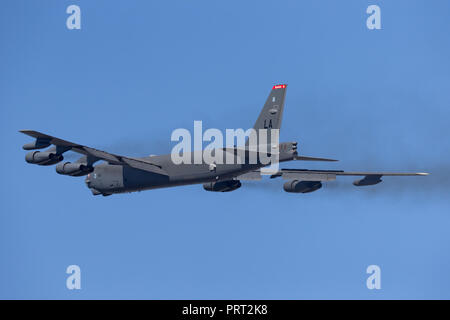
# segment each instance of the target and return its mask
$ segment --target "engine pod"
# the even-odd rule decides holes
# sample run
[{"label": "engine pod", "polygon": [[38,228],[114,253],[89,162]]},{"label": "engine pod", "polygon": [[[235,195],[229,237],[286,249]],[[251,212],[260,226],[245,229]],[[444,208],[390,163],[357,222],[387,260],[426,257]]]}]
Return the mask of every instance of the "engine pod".
[{"label": "engine pod", "polygon": [[321,188],[323,184],[319,181],[305,181],[293,180],[285,183],[283,186],[284,191],[291,193],[307,193],[315,191]]},{"label": "engine pod", "polygon": [[59,163],[56,167],[56,171],[58,174],[74,176],[82,176],[87,174],[93,171],[93,167],[92,166],[88,166],[82,163],[76,163],[67,162],[63,163]]},{"label": "engine pod", "polygon": [[203,184],[203,188],[207,191],[220,192],[227,192],[235,190],[241,187],[241,182],[238,180],[226,180],[228,181],[224,181],[212,182]]},{"label": "engine pod", "polygon": [[52,165],[57,163],[63,160],[65,158],[60,154],[58,154],[54,152],[47,152],[34,151],[27,153],[25,157],[26,162],[33,164],[44,165]]},{"label": "engine pod", "polygon": [[36,139],[34,142],[28,143],[24,145],[23,144],[23,149],[26,150],[31,150],[42,149],[47,147],[51,145],[50,144],[49,140],[42,140]]}]

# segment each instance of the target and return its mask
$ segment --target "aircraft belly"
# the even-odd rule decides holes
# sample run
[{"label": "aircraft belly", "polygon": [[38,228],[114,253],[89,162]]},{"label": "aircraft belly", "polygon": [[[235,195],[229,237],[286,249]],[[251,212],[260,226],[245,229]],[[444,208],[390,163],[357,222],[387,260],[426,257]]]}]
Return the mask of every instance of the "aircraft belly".
[{"label": "aircraft belly", "polygon": [[218,164],[213,167],[209,165],[205,164],[183,164],[169,170],[170,182],[174,184],[183,184],[202,183],[217,180],[217,178],[222,179],[235,176],[239,172],[242,170],[242,165],[234,165]]},{"label": "aircraft belly", "polygon": [[166,186],[169,182],[169,177],[164,175],[137,169],[127,166],[103,164],[102,165],[96,166],[94,172],[89,175],[86,181],[88,183],[88,187],[99,191],[99,192],[107,194],[129,192]]},{"label": "aircraft belly", "polygon": [[88,187],[104,194],[121,193],[185,185],[205,183],[220,180],[231,180],[241,173],[254,166],[236,164],[232,165],[222,164],[217,165],[213,168],[206,164],[188,164],[174,165],[163,168],[169,175],[163,175],[126,166],[118,165],[103,164],[95,167],[94,171],[88,178]]},{"label": "aircraft belly", "polygon": [[134,191],[148,189],[165,186],[169,183],[169,176],[163,175],[156,173],[134,169],[130,167],[124,167],[123,175],[124,185],[124,191]]}]

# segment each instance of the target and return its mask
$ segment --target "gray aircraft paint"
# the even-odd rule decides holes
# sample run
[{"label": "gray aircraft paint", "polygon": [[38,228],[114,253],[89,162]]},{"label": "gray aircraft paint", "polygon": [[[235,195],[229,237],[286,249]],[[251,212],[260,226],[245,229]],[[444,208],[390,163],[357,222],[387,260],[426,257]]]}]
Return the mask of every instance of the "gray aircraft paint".
[{"label": "gray aircraft paint", "polygon": [[[260,114],[255,123],[253,128],[258,132],[261,128],[267,130],[267,138],[266,136],[267,145],[270,146],[272,134],[271,133],[272,129],[281,129],[282,118],[283,114],[285,97],[286,95],[287,85],[283,84],[281,85],[275,85],[272,90],[267,99]],[[250,144],[248,139],[246,145]],[[259,140],[259,133],[257,136]],[[266,150],[269,152],[271,150]]]},{"label": "gray aircraft paint", "polygon": [[[194,164],[194,154],[190,153],[191,163],[173,164],[170,154],[138,158],[134,158],[117,155],[67,141],[32,130],[22,130],[21,132],[35,138],[35,142],[24,144],[23,149],[28,150],[33,150],[26,155],[27,162],[43,165],[55,164],[59,162],[63,164],[63,153],[69,150],[85,155],[77,160],[72,168],[81,168],[76,172],[71,172],[71,176],[78,176],[87,175],[85,182],[94,195],[106,195],[193,184],[203,184],[206,191],[231,191],[241,187],[239,179],[257,180],[260,175],[260,169],[266,166],[259,160],[254,164],[248,164],[248,161],[242,164],[227,164],[225,152],[237,153],[235,149],[225,148],[223,164],[217,164],[213,167],[208,163]],[[321,181],[333,180],[338,176],[346,175],[357,176],[364,176],[363,179],[355,181],[354,185],[359,186],[373,185],[382,182],[380,178],[384,175],[404,176],[409,175],[427,175],[423,173],[347,172],[336,170],[315,170],[281,169],[271,178],[281,177],[290,180],[284,187],[286,192],[305,193],[315,191],[321,187]],[[271,145],[270,139],[272,130],[281,128],[282,117],[287,85],[276,85],[272,89],[254,126],[257,132],[262,129],[267,130],[267,145]],[[299,156],[297,150],[297,143],[293,142],[279,143],[279,162],[283,162],[295,160],[320,161],[337,161],[332,159]],[[34,151],[50,145],[55,145],[38,156],[39,151]],[[64,174],[64,165],[58,165],[58,173]],[[247,139],[245,148],[248,156],[249,148]],[[38,163],[33,160],[49,157]],[[94,166],[97,161],[105,162]]]}]

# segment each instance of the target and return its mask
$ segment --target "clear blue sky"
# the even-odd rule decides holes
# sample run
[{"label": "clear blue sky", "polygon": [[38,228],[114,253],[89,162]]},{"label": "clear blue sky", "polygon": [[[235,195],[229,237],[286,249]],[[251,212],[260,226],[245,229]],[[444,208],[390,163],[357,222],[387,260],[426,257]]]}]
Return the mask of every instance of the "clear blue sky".
[{"label": "clear blue sky", "polygon": [[[0,80],[1,132],[0,298],[47,298],[251,299],[355,298],[359,299],[402,298],[450,298],[450,125],[450,3],[446,1],[112,1],[41,1],[3,0],[0,15]],[[59,176],[52,167],[26,165],[22,145],[31,140],[16,131],[31,128],[108,151],[135,156],[171,152],[170,133],[177,128],[192,128],[194,120],[202,120],[205,128],[247,128],[252,126],[271,88],[274,83],[289,83],[281,139],[285,141],[298,140],[301,154],[341,159],[337,164],[289,163],[282,167],[358,170],[412,170],[432,172],[430,177],[388,178],[376,187],[356,188],[345,178],[308,195],[283,193],[281,179],[246,184],[232,193],[208,193],[199,185],[105,197],[93,197],[81,178]],[[67,265],[80,265],[82,273],[82,290],[69,292],[65,286]],[[73,3],[82,7],[82,30],[67,30],[65,9]],[[366,29],[366,7],[372,3],[381,6],[382,31]],[[366,267],[374,263],[382,267],[381,291],[366,289]]]}]

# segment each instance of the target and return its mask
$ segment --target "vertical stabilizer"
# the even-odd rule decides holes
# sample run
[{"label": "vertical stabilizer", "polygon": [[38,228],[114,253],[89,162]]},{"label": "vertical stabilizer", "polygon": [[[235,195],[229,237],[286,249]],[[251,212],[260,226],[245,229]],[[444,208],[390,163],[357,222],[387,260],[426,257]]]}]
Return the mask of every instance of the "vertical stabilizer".
[{"label": "vertical stabilizer", "polygon": [[270,145],[271,143],[271,130],[276,129],[280,130],[281,126],[285,97],[287,88],[286,84],[274,85],[256,122],[253,128],[255,129],[259,138],[259,129],[267,129],[267,144]]}]

